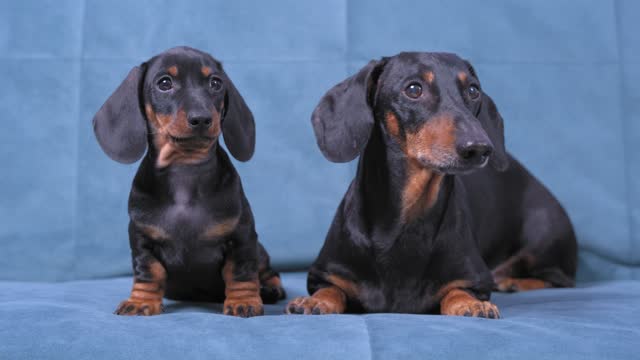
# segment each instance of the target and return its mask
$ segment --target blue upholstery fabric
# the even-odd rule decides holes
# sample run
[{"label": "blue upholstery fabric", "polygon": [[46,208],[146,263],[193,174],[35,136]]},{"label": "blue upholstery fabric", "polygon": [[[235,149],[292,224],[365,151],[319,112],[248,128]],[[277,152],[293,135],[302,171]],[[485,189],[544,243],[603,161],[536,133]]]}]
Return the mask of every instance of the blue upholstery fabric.
[{"label": "blue upholstery fabric", "polygon": [[[152,317],[120,317],[111,313],[119,301],[128,296],[131,278],[117,278],[108,280],[77,281],[57,284],[41,283],[0,282],[0,359],[7,359],[177,359],[342,359],[581,359],[628,359],[637,353],[637,345],[640,338],[640,281],[616,281],[587,285],[579,289],[555,289],[516,294],[494,294],[494,300],[501,309],[503,319],[497,320],[425,315],[379,314],[364,315],[282,316],[283,303],[267,306],[267,316],[248,319],[235,318],[219,314],[222,305],[166,302],[166,314]],[[291,297],[305,293],[305,273],[287,273],[283,278]]]},{"label": "blue upholstery fabric", "polygon": [[435,1],[335,0],[302,3],[292,0],[273,3],[216,0],[170,1],[25,0],[0,2],[0,67],[4,69],[0,106],[3,130],[0,134],[0,160],[4,170],[0,180],[0,280],[63,280],[123,275],[131,272],[126,227],[126,200],[135,167],[116,164],[102,154],[92,134],[91,117],[132,66],[169,47],[184,44],[204,49],[220,58],[257,117],[256,157],[238,167],[256,217],[258,233],[277,266],[301,269],[316,256],[337,205],[353,173],[355,164],[331,164],[317,150],[309,120],[313,107],[326,90],[371,59],[405,50],[453,51],[471,60],[478,70],[483,86],[497,103],[505,119],[508,148],[551,188],[570,212],[581,244],[579,280],[640,279],[640,187],[636,178],[640,173],[640,158],[634,146],[640,139],[639,105],[640,43],[634,24],[640,5],[632,0],[515,2],[497,0],[444,2]]},{"label": "blue upholstery fabric", "polygon": [[[140,0],[25,0],[0,2],[0,64],[3,82],[0,98],[0,359],[58,358],[63,359],[202,358],[329,359],[519,358],[616,359],[636,357],[640,331],[640,154],[640,33],[636,28],[640,2],[632,0],[479,1],[339,0],[312,1]],[[219,304],[167,303],[167,314],[150,318],[117,317],[111,313],[119,301],[127,297],[131,281],[126,205],[129,188],[136,167],[113,163],[100,150],[92,134],[91,117],[132,67],[166,48],[185,44],[208,51],[221,60],[257,118],[257,150],[250,163],[236,164],[256,217],[258,233],[278,268],[305,268],[316,256],[334,212],[354,172],[355,164],[331,164],[318,151],[308,118],[322,93],[372,59],[404,50],[457,52],[475,65],[484,89],[494,98],[505,120],[507,147],[555,193],[568,210],[579,235],[579,288],[493,296],[505,318],[498,321],[454,317],[380,314],[312,317],[280,317],[284,304],[267,307],[268,316],[246,320],[221,316]],[[290,296],[305,294],[304,273],[288,273],[283,279]]]}]

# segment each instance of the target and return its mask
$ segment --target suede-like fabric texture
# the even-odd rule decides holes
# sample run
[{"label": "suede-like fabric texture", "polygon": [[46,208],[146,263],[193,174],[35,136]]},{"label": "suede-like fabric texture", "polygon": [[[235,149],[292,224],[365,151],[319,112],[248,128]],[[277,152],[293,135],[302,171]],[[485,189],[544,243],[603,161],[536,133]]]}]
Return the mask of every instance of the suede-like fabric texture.
[{"label": "suede-like fabric texture", "polygon": [[[111,314],[118,302],[127,297],[131,278],[117,278],[106,280],[75,281],[55,284],[45,283],[0,282],[0,359],[251,359],[461,359],[629,359],[635,356],[640,338],[640,281],[616,281],[588,284],[576,289],[549,289],[516,294],[493,294],[493,300],[501,310],[503,318],[498,320],[446,316],[389,314],[306,316],[282,314],[285,302],[267,306],[265,316],[248,319],[234,318],[220,314],[221,304],[181,303],[166,301],[166,314],[150,317],[124,317]],[[283,280],[290,297],[305,294],[305,273],[285,273]]]},{"label": "suede-like fabric texture", "polygon": [[[635,148],[640,141],[640,34],[636,26],[640,2],[632,0],[479,1],[337,0],[315,1],[139,0],[23,0],[0,2],[0,62],[3,83],[0,92],[0,359],[249,359],[445,359],[619,359],[636,357],[640,336],[640,152]],[[111,312],[129,294],[131,265],[127,233],[127,197],[136,166],[113,163],[101,151],[92,133],[91,118],[132,67],[167,48],[183,44],[207,51],[220,59],[256,117],[257,145],[253,160],[236,165],[256,218],[257,232],[277,268],[306,268],[318,253],[335,210],[354,173],[356,162],[334,165],[323,158],[315,142],[309,116],[323,93],[372,59],[406,50],[455,52],[473,62],[484,88],[495,100],[505,120],[507,148],[552,190],[569,212],[579,239],[578,289],[550,289],[517,294],[493,294],[504,319],[492,320],[426,315],[376,314],[365,315],[283,316],[284,301],[266,308],[267,316],[244,320],[220,315],[221,305],[166,302],[166,314],[153,317],[118,317]],[[290,297],[306,294],[305,273],[285,273],[284,283]]]},{"label": "suede-like fabric texture", "polygon": [[3,85],[0,89],[0,164],[0,279],[47,281],[116,276],[130,274],[126,202],[135,167],[114,163],[101,152],[92,132],[90,119],[131,68],[159,52],[175,45],[188,45],[208,51],[220,59],[256,116],[257,146],[253,160],[237,166],[254,212],[259,235],[277,267],[304,268],[316,257],[334,212],[353,174],[355,163],[334,164],[325,160],[316,146],[309,117],[321,94],[372,59],[404,50],[457,52],[475,65],[484,89],[494,98],[505,120],[507,147],[543,181],[565,205],[575,225],[580,245],[579,280],[640,279],[640,155],[635,146],[640,140],[640,36],[635,25],[640,3],[632,0],[538,1],[430,1],[334,0],[310,2],[287,0],[278,2],[209,0],[165,1],[20,0],[0,2],[0,63]]}]

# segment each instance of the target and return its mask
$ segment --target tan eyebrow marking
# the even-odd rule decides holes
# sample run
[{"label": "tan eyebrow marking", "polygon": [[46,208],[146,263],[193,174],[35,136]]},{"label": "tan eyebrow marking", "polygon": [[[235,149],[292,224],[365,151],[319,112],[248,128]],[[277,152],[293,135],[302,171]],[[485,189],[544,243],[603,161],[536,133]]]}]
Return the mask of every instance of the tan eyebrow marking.
[{"label": "tan eyebrow marking", "polygon": [[210,75],[211,73],[211,68],[207,66],[202,66],[201,71],[202,74],[206,77]]},{"label": "tan eyebrow marking", "polygon": [[467,79],[467,74],[463,72],[459,72],[457,77],[458,77],[459,80],[463,83],[465,83]]},{"label": "tan eyebrow marking", "polygon": [[426,82],[430,84],[433,83],[434,78],[434,74],[432,71],[428,71],[423,74],[423,78]]},{"label": "tan eyebrow marking", "polygon": [[174,77],[178,75],[178,69],[176,65],[170,66],[167,70],[170,75],[174,76]]}]

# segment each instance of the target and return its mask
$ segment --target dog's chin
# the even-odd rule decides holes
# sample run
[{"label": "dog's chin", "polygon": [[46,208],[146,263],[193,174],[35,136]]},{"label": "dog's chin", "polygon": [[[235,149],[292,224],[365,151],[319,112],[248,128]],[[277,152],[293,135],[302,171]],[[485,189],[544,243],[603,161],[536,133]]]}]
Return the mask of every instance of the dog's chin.
[{"label": "dog's chin", "polygon": [[485,167],[488,163],[490,157],[485,157],[482,161],[474,163],[463,159],[458,158],[450,162],[445,163],[426,161],[419,161],[419,164],[425,168],[439,173],[451,175],[463,175],[472,173],[476,171]]},{"label": "dog's chin", "polygon": [[198,136],[174,136],[170,135],[171,142],[177,147],[186,150],[197,150],[206,149],[210,148],[215,141],[216,141],[216,137]]}]

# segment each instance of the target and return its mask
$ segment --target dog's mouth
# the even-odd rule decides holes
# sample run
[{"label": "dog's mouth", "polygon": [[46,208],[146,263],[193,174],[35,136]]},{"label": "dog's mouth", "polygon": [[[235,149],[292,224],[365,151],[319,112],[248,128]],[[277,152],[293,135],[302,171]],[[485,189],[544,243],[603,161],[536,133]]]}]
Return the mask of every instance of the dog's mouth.
[{"label": "dog's mouth", "polygon": [[484,156],[476,161],[469,161],[462,159],[458,159],[455,163],[443,170],[445,172],[451,174],[468,174],[483,168],[488,164],[489,160],[489,156]]},{"label": "dog's mouth", "polygon": [[177,136],[169,135],[170,140],[171,139],[172,143],[182,148],[187,149],[194,149],[207,148],[215,141],[215,137],[201,136]]},{"label": "dog's mouth", "polygon": [[456,157],[444,162],[435,162],[428,159],[418,159],[417,162],[423,167],[440,173],[453,175],[462,174],[469,174],[486,166],[489,161],[489,156],[486,156],[478,162],[469,162]]}]

